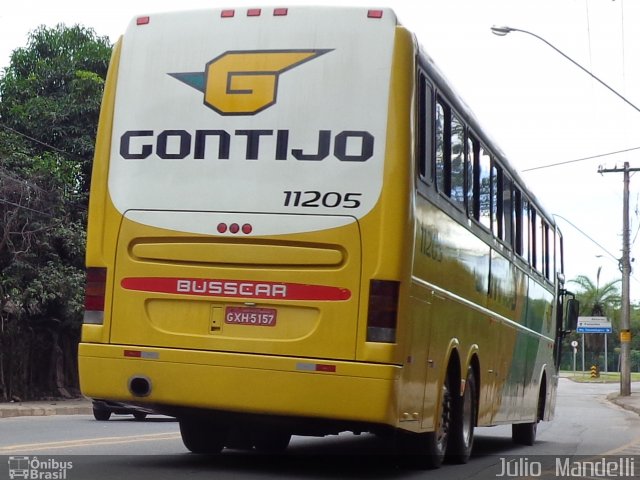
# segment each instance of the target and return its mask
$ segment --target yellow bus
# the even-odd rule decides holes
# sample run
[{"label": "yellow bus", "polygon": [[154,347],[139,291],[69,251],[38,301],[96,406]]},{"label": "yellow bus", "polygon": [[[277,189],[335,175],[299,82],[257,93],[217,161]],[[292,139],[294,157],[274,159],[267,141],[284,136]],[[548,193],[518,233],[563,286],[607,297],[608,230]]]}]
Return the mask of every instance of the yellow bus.
[{"label": "yellow bus", "polygon": [[552,418],[561,338],[575,319],[575,300],[564,300],[561,235],[548,215],[409,31],[401,26],[391,9],[272,7],[223,9],[150,15],[135,18],[115,46],[104,93],[93,170],[88,223],[86,311],[79,351],[81,391],[91,398],[137,405],[177,417],[185,446],[195,453],[210,453],[238,445],[269,451],[285,450],[292,435],[326,435],[345,431],[372,432],[392,438],[395,450],[436,467],[446,458],[463,463],[470,457],[475,427],[512,423],[515,442],[533,444],[537,422]]}]

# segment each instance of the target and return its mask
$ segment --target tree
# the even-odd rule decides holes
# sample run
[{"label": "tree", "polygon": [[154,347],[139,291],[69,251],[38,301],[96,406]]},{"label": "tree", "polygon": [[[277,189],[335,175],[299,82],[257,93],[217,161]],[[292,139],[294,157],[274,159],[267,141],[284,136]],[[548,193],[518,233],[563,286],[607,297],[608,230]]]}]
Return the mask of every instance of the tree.
[{"label": "tree", "polygon": [[51,146],[59,150],[66,161],[77,163],[76,179],[79,192],[87,192],[101,97],[111,51],[110,44],[107,37],[98,37],[93,30],[78,25],[71,27],[59,25],[54,28],[40,27],[31,33],[27,47],[16,49],[0,83],[0,119],[5,126],[12,128],[36,140],[30,142],[30,149],[35,152],[51,152]]},{"label": "tree", "polygon": [[54,28],[40,27],[30,34],[28,45],[13,52],[9,66],[0,80],[0,213],[3,221],[0,230],[0,398],[20,397],[24,399],[53,395],[65,395],[77,388],[76,354],[83,308],[84,260],[86,209],[93,147],[102,92],[111,50],[108,40],[81,26],[67,27],[60,25]]},{"label": "tree", "polygon": [[580,275],[570,282],[578,285],[582,289],[578,294],[581,307],[581,313],[586,315],[601,316],[606,316],[606,312],[611,312],[615,309],[619,308],[621,303],[621,297],[618,289],[618,285],[622,281],[618,279],[610,281],[600,287],[599,280],[599,269],[596,284],[588,277],[584,275]]}]

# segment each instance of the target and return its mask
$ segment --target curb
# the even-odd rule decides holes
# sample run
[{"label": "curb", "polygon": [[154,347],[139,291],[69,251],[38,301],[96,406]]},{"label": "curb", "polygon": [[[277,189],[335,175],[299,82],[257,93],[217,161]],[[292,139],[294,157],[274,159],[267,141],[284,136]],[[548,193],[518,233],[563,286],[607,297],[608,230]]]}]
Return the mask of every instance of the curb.
[{"label": "curb", "polygon": [[615,392],[607,395],[607,400],[624,409],[635,413],[640,415],[640,401],[638,406],[629,404],[631,403],[624,401],[629,397],[621,397],[619,393]]},{"label": "curb", "polygon": [[92,414],[92,408],[91,403],[83,403],[84,404],[74,405],[39,405],[35,406],[10,404],[0,404],[0,419],[5,418],[10,418],[24,416],[41,416],[64,415],[88,415]]}]

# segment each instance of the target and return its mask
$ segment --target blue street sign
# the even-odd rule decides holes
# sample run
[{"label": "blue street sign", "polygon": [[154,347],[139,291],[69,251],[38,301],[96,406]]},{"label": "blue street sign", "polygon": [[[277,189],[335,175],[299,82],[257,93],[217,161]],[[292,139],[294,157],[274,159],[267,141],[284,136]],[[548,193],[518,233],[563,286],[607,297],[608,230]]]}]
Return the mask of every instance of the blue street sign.
[{"label": "blue street sign", "polygon": [[604,327],[578,327],[577,329],[577,333],[612,333],[612,328]]},{"label": "blue street sign", "polygon": [[577,330],[576,328],[577,333],[606,333],[604,334],[612,333],[612,325],[607,317],[595,316],[582,316],[578,317]]}]

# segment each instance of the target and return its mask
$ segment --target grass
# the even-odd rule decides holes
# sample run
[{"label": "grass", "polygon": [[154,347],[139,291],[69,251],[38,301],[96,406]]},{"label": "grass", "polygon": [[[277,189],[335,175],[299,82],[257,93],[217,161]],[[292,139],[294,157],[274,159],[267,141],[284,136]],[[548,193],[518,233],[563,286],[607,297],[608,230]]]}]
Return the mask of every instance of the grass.
[{"label": "grass", "polygon": [[[585,383],[620,383],[620,372],[611,372],[607,373],[601,372],[599,377],[591,378],[590,371],[583,372],[579,371],[574,372],[572,371],[562,371],[561,375],[576,382]],[[631,372],[631,382],[640,381],[640,373],[636,372]]]}]

